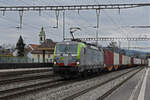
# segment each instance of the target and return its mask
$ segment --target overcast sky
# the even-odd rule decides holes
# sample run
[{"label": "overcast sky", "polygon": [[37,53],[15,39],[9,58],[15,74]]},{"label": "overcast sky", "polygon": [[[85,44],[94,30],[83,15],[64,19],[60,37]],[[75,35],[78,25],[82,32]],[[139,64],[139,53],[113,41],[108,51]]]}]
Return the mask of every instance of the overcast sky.
[{"label": "overcast sky", "polygon": [[[10,44],[15,44],[18,39],[20,35],[22,35],[24,39],[26,44],[38,44],[39,40],[38,36],[41,28],[43,26],[45,30],[47,37],[48,38],[52,39],[54,41],[62,41],[62,12],[60,12],[59,19],[59,25],[58,29],[51,28],[55,26],[56,26],[56,21],[55,12],[53,11],[43,11],[41,16],[39,16],[39,12],[36,12],[30,11],[28,12],[24,12],[23,21],[23,27],[20,31],[15,27],[19,26],[19,17],[18,12],[6,12],[4,17],[1,11],[0,14],[0,44],[5,44],[3,43]],[[119,15],[118,10],[101,10],[100,16],[100,20],[99,37],[104,36],[109,36],[113,37],[120,36],[128,37],[132,36],[139,37],[146,37],[144,36],[150,37],[149,31],[150,29],[146,29],[130,28],[125,26],[138,25],[149,25],[149,7],[141,7],[139,8],[134,8],[122,10],[120,14]],[[87,10],[89,11],[80,11],[79,13],[76,11],[66,11],[66,37],[70,37],[69,30],[70,27],[76,26],[81,28],[81,31],[76,32],[75,38],[76,37],[95,37],[96,29],[92,28],[92,27],[96,25],[96,11],[92,10]],[[68,5],[93,4],[100,4],[121,3],[149,3],[150,1],[150,0],[0,0],[0,6],[9,6],[30,5]],[[147,42],[129,42],[130,46],[149,46],[150,45],[149,41],[145,41]],[[121,46],[127,45],[127,43],[123,41],[121,41]],[[110,42],[100,42],[101,45],[106,45]],[[149,49],[143,51],[150,51],[150,47]]]}]

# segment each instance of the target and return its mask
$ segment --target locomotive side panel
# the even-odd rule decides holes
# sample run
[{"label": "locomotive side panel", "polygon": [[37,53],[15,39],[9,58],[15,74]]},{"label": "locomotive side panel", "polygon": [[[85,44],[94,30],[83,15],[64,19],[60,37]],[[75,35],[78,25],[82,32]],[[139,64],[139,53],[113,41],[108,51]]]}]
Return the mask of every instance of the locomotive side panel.
[{"label": "locomotive side panel", "polygon": [[84,48],[81,48],[80,51],[80,66],[84,66],[85,64],[85,59],[86,61],[85,57],[86,59],[85,55]]},{"label": "locomotive side panel", "polygon": [[103,67],[104,57],[103,56],[103,52],[101,52],[101,51],[90,48],[86,47],[88,48],[82,48],[80,54],[80,65],[83,67],[87,67],[84,69],[98,68],[99,68]]},{"label": "locomotive side panel", "polygon": [[102,49],[101,52],[99,54],[99,62],[101,66],[99,66],[104,68],[104,53]]}]

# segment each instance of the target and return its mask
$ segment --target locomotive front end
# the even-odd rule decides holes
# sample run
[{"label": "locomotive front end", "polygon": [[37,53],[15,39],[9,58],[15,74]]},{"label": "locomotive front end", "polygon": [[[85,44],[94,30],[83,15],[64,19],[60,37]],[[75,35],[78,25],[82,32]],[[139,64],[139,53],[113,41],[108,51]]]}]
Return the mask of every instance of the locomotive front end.
[{"label": "locomotive front end", "polygon": [[57,74],[65,75],[72,74],[78,71],[78,67],[76,66],[79,66],[80,62],[79,61],[79,56],[77,52],[78,52],[78,43],[76,42],[60,42],[62,43],[57,43],[55,48],[54,55],[54,72]]}]

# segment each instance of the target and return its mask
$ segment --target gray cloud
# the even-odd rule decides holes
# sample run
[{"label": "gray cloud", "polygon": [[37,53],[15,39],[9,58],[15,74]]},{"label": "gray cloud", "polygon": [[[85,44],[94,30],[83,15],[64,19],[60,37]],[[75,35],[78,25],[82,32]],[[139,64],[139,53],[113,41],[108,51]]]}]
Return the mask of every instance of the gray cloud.
[{"label": "gray cloud", "polygon": [[[23,35],[24,38],[26,43],[38,43],[38,35],[40,31],[40,28],[43,26],[46,32],[47,36],[47,38],[51,38],[55,41],[61,41],[62,39],[62,12],[60,12],[59,23],[59,28],[57,29],[51,28],[56,25],[55,11],[44,11],[40,17],[37,12],[25,12],[24,16],[23,17],[23,29],[21,30],[16,29],[16,26],[20,25],[19,24],[19,19],[18,12],[6,12],[6,16],[2,16],[2,12],[0,15],[0,44],[5,43],[10,43],[15,44],[18,39],[19,35]],[[149,7],[142,7],[138,8],[135,8],[123,10],[121,10],[121,14],[118,13],[118,10],[101,10],[100,23],[99,36],[141,36],[149,33],[149,29],[135,29],[127,28],[124,26],[135,25],[149,25]],[[66,14],[66,36],[70,37],[69,31],[68,29],[73,26],[77,26],[81,27],[82,31],[80,31],[76,32],[76,37],[95,37],[95,35],[96,29],[92,28],[92,27],[96,25],[96,12],[94,11],[80,11],[79,15],[77,11],[67,11]],[[65,5],[86,4],[98,4],[117,3],[141,3],[150,2],[147,0],[46,0],[12,0],[0,0],[0,6],[11,5],[11,6],[22,5]]]}]

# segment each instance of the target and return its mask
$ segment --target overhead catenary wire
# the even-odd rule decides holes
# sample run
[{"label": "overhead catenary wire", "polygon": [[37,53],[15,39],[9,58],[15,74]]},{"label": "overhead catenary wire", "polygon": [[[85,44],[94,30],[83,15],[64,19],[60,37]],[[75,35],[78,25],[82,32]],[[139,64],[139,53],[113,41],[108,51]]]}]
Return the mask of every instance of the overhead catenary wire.
[{"label": "overhead catenary wire", "polygon": [[[20,21],[20,28],[22,25],[22,21],[23,11],[19,11]],[[39,28],[32,26],[34,25],[29,25],[29,26],[37,29]],[[1,17],[1,19],[8,20],[10,20],[10,18],[8,19],[4,19],[4,17]],[[17,23],[19,23],[13,19],[13,20],[10,21]],[[5,10],[3,13],[3,16],[5,16]],[[25,24],[27,25],[29,24]],[[5,4],[5,3],[4,2],[4,4]]]},{"label": "overhead catenary wire", "polygon": [[[44,2],[42,2],[42,4],[45,4],[46,2],[44,3]],[[44,1],[42,0],[42,1]],[[39,1],[39,0],[38,0]],[[41,1],[41,0],[40,1]],[[55,1],[56,1],[56,0]],[[97,0],[96,0],[97,1]],[[57,1],[58,2],[58,1]],[[75,2],[75,1],[74,1]],[[88,1],[87,1],[88,2]]]},{"label": "overhead catenary wire", "polygon": [[103,12],[106,16],[106,17],[110,18],[109,19],[112,23],[113,24],[120,29],[122,30],[118,30],[122,33],[126,33],[125,30],[122,29],[114,20],[108,13],[107,15],[107,12],[103,10]]}]

